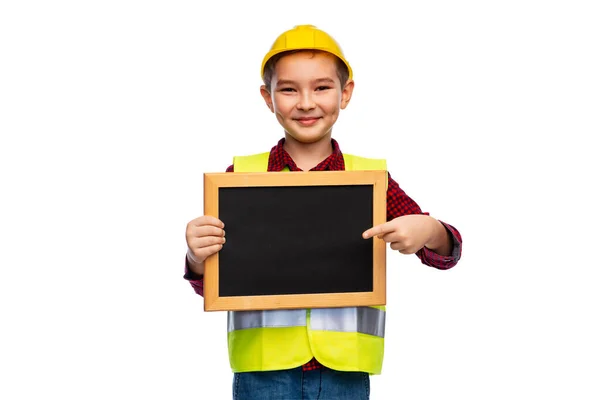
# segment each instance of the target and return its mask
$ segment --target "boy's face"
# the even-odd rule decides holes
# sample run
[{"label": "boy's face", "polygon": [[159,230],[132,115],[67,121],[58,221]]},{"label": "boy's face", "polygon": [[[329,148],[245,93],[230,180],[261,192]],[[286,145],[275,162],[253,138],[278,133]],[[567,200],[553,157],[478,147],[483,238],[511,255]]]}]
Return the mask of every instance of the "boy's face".
[{"label": "boy's face", "polygon": [[271,82],[271,88],[261,87],[261,93],[268,107],[276,116],[286,133],[286,139],[291,138],[301,143],[313,143],[324,139],[328,141],[331,137],[331,130],[338,117],[340,110],[345,108],[350,100],[354,85],[353,81],[348,81],[342,89],[336,68],[336,57],[328,53],[317,51],[303,51],[286,55],[277,61]]}]

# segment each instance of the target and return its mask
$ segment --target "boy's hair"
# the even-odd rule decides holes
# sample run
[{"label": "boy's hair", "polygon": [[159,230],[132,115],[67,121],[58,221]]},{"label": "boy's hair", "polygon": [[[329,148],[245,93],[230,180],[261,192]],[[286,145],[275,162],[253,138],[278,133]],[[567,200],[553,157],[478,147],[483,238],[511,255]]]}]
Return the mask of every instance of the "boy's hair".
[{"label": "boy's hair", "polygon": [[[271,92],[271,83],[275,70],[276,63],[283,57],[287,55],[293,54],[298,52],[309,51],[313,53],[320,52],[319,50],[306,50],[303,49],[299,50],[294,50],[282,52],[275,55],[267,61],[264,68],[263,81],[266,87],[267,91]],[[349,72],[347,67],[345,63],[340,59],[337,56],[331,55],[335,58],[337,75],[340,81],[341,87],[343,89],[349,77]],[[329,54],[331,53],[326,52],[322,53]]]}]

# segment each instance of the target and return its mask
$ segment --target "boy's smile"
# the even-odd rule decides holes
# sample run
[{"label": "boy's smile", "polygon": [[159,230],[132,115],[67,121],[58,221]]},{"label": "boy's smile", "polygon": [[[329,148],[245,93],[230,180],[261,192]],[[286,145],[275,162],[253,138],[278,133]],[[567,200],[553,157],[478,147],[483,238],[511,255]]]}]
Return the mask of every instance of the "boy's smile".
[{"label": "boy's smile", "polygon": [[261,87],[261,93],[267,105],[275,115],[285,131],[286,140],[294,141],[305,144],[309,144],[321,141],[330,141],[332,128],[337,120],[340,110],[346,107],[350,99],[353,88],[353,81],[348,81],[342,89],[340,80],[337,73],[336,57],[325,52],[309,50],[296,52],[283,56],[277,63],[270,88]]},{"label": "boy's smile", "polygon": [[295,120],[303,126],[311,126],[316,123],[319,119],[318,117],[313,117],[315,118],[309,117],[311,118],[303,117]]}]

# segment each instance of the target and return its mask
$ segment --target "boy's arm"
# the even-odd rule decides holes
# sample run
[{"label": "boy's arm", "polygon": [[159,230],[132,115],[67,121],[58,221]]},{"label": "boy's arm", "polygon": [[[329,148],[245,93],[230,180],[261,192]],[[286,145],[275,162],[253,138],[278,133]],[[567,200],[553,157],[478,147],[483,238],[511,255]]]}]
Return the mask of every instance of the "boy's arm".
[{"label": "boy's arm", "polygon": [[445,238],[445,245],[440,249],[435,248],[434,251],[428,244],[416,253],[423,264],[439,269],[449,269],[456,265],[461,256],[462,248],[462,238],[458,230],[452,226],[442,221],[438,221],[444,230],[437,234]]},{"label": "boy's arm", "polygon": [[[416,252],[416,254],[423,264],[439,269],[449,269],[456,265],[461,256],[462,248],[462,238],[458,230],[449,224],[442,221],[438,221],[433,238],[426,246]],[[388,172],[387,211],[387,222],[404,215],[416,214],[429,215],[421,210],[418,204],[413,200],[401,189],[396,181],[391,176]]]},{"label": "boy's arm", "polygon": [[188,280],[194,290],[198,295],[203,296],[203,275],[198,275],[190,268],[189,261],[186,254],[185,261],[185,268],[184,279]]}]

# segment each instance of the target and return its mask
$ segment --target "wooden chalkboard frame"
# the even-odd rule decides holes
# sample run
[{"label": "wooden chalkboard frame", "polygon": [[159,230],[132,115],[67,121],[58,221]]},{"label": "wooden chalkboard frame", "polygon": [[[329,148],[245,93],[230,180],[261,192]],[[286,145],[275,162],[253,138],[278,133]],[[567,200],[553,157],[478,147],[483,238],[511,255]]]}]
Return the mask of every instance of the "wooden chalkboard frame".
[{"label": "wooden chalkboard frame", "polygon": [[[375,237],[371,239],[373,248],[373,292],[333,293],[321,293],[233,296],[219,296],[219,252],[205,260],[204,291],[204,311],[231,311],[306,308],[386,305],[386,246],[383,240]],[[315,171],[307,172],[294,172],[223,173],[204,173],[204,214],[219,217],[219,188],[240,187],[338,186],[359,185],[372,185],[373,201],[373,226],[386,222],[387,171]]]}]

